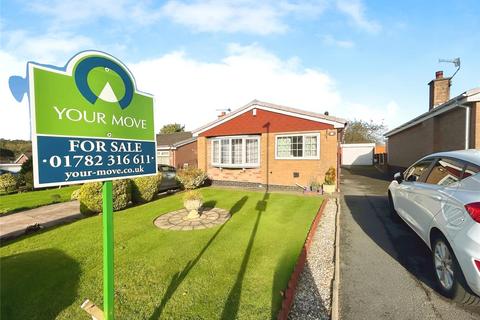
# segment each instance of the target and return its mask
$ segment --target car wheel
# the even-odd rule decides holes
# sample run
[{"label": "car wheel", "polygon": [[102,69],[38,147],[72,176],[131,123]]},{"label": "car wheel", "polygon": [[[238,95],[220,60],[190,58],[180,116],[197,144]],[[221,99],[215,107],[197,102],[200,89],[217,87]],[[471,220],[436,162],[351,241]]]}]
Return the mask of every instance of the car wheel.
[{"label": "car wheel", "polygon": [[398,222],[399,221],[401,220],[396,210],[395,209],[393,200],[392,196],[390,192],[388,192],[388,193],[389,211],[390,215],[393,220]]},{"label": "car wheel", "polygon": [[454,254],[448,242],[444,237],[439,235],[434,239],[432,247],[432,255],[435,277],[437,285],[440,291],[444,296],[462,304],[480,306],[480,297],[476,296],[470,289],[467,284],[462,271]]}]

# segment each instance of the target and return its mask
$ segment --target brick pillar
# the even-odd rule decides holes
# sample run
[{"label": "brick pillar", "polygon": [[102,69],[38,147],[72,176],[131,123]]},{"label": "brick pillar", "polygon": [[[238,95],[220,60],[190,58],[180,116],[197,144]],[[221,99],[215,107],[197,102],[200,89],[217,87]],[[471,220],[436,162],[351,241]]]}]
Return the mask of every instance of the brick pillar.
[{"label": "brick pillar", "polygon": [[207,151],[206,146],[207,148],[207,142],[205,137],[198,137],[197,140],[197,152],[198,168],[201,169],[206,172],[207,170]]}]

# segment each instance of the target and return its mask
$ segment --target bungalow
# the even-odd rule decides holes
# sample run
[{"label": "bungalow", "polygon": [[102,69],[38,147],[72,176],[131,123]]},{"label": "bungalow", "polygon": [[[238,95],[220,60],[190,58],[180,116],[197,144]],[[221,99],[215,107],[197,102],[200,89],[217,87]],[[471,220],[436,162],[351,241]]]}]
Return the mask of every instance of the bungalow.
[{"label": "bungalow", "polygon": [[193,135],[197,137],[198,159],[198,167],[204,170],[212,180],[214,184],[254,187],[276,187],[284,189],[298,189],[298,185],[307,186],[314,182],[323,183],[326,171],[331,167],[335,168],[338,174],[340,145],[346,121],[326,114],[320,114],[254,100],[246,105],[228,114],[223,115],[216,120],[193,131]]},{"label": "bungalow", "polygon": [[197,146],[196,137],[193,137],[191,132],[176,132],[178,133],[166,134],[157,134],[156,138],[157,142],[157,154],[158,164],[170,165],[178,169],[186,167],[197,167]]},{"label": "bungalow", "polygon": [[401,171],[423,156],[436,152],[471,148],[480,149],[480,88],[471,89],[451,99],[450,94],[451,78],[444,77],[442,71],[437,71],[435,79],[429,82],[430,92],[429,107],[428,111],[384,134],[387,139],[388,164],[392,171]]}]

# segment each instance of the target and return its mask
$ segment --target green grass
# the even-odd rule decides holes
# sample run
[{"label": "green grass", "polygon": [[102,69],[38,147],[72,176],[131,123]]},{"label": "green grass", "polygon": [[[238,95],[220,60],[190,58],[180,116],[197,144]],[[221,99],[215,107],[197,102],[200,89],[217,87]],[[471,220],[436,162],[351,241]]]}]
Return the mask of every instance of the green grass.
[{"label": "green grass", "polygon": [[[0,215],[2,214],[20,211],[34,208],[50,204],[56,202],[62,202],[69,201],[72,192],[80,187],[78,186],[71,186],[67,187],[51,189],[38,191],[34,191],[0,196]],[[59,195],[58,199],[55,195]]]},{"label": "green grass", "polygon": [[[210,205],[231,210],[233,217],[224,225],[205,230],[187,231],[172,231],[157,229],[152,222],[157,216],[182,207],[182,194],[173,195],[141,206],[114,213],[115,235],[115,319],[264,319],[275,318],[281,303],[280,291],[285,288],[312,221],[322,201],[319,197],[306,197],[290,194],[250,192],[224,189],[207,188],[200,190]],[[79,306],[87,297],[102,307],[102,241],[101,216],[96,216],[38,234],[26,237],[0,247],[1,267],[1,315],[1,319],[89,319]]]}]

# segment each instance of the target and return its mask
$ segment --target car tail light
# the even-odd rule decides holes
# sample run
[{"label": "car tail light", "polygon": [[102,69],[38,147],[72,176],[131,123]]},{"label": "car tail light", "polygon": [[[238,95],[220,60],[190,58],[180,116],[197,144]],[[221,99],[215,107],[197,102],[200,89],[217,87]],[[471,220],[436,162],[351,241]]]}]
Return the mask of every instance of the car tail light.
[{"label": "car tail light", "polygon": [[480,202],[474,202],[476,203],[472,203],[465,205],[465,207],[468,213],[469,213],[473,220],[479,223],[480,223]]},{"label": "car tail light", "polygon": [[478,260],[474,260],[476,266],[478,270],[479,272],[480,270],[480,261]]}]

